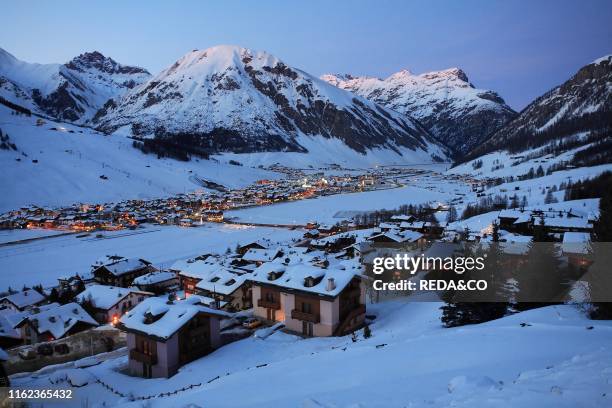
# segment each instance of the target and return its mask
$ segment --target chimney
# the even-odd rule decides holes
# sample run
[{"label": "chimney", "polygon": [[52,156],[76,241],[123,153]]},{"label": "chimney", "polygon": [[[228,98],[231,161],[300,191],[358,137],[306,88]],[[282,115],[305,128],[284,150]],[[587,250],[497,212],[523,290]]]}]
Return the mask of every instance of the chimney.
[{"label": "chimney", "polygon": [[326,289],[328,291],[332,291],[336,288],[335,279],[333,278],[329,278],[327,282]]}]

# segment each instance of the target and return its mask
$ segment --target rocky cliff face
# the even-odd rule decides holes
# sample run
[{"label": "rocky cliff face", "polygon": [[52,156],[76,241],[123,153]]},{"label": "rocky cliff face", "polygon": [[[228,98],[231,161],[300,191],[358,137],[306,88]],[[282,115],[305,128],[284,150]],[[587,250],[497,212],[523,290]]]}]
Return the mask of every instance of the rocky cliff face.
[{"label": "rocky cliff face", "polygon": [[88,123],[105,104],[120,99],[128,91],[148,79],[151,75],[143,68],[122,65],[98,52],[84,53],[65,64],[33,64],[20,61],[6,51],[0,49],[0,96],[12,102],[38,112],[63,120],[83,124]]},{"label": "rocky cliff face", "polygon": [[415,75],[406,70],[398,72],[385,79],[369,77],[356,77],[349,75],[323,75],[322,79],[342,89],[348,90],[384,106],[417,119],[439,140],[452,149],[460,156],[464,154],[487,139],[492,133],[516,116],[515,112],[509,107],[499,95],[492,91],[475,88],[469,81],[466,74],[457,67],[446,70]]}]

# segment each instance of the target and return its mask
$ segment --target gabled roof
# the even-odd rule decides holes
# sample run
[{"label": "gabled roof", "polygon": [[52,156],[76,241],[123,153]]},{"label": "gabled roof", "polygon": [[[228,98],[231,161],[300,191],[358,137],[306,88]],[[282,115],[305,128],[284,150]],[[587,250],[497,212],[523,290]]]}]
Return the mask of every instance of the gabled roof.
[{"label": "gabled roof", "polygon": [[22,309],[28,306],[35,305],[45,300],[45,296],[41,294],[37,291],[32,289],[26,289],[26,290],[6,296],[0,300],[7,300],[18,308]]},{"label": "gabled roof", "polygon": [[240,273],[225,268],[221,268],[210,272],[207,276],[202,278],[196,285],[197,288],[208,291],[228,295],[232,293],[243,285],[247,279],[249,274],[247,273]]},{"label": "gabled roof", "polygon": [[18,326],[25,324],[25,322],[30,322],[33,328],[40,334],[47,332],[51,334],[56,339],[63,337],[67,332],[77,324],[81,322],[94,326],[99,325],[78,303],[69,303],[67,304],[48,309],[39,313],[31,315],[24,319]]},{"label": "gabled roof", "polygon": [[253,262],[267,262],[273,260],[278,254],[280,252],[280,248],[268,249],[250,248],[242,257],[243,260]]},{"label": "gabled roof", "polygon": [[111,308],[131,293],[137,293],[148,296],[153,294],[152,293],[140,291],[136,289],[124,288],[95,284],[89,286],[82,292],[75,297],[78,302],[83,302],[91,299],[92,306],[99,309],[109,310]]},{"label": "gabled roof", "polygon": [[94,268],[97,270],[103,267],[111,273],[116,276],[121,276],[132,271],[143,268],[151,264],[151,263],[145,260],[136,258],[123,258],[118,260],[114,260],[110,262],[99,265],[94,264]]},{"label": "gabled roof", "polygon": [[[289,290],[296,290],[324,296],[336,297],[349,283],[354,277],[362,277],[361,273],[362,269],[360,264],[351,260],[341,262],[333,266],[326,268],[321,268],[308,263],[303,263],[292,265],[285,265],[277,259],[273,262],[264,263],[256,269],[249,279],[255,283],[275,286]],[[319,282],[310,287],[305,286],[305,281],[309,276]],[[330,278],[334,280],[334,285],[333,289],[328,290],[328,281]]]},{"label": "gabled roof", "polygon": [[138,277],[133,281],[133,285],[149,285],[167,281],[173,279],[177,277],[176,273],[169,271],[163,270],[165,271],[155,271]]},{"label": "gabled roof", "polygon": [[[230,314],[219,310],[213,309],[202,304],[198,296],[192,296],[184,300],[169,302],[163,298],[155,297],[146,299],[122,317],[119,327],[127,331],[133,331],[154,337],[162,341],[166,341],[168,339],[195,316],[199,313],[204,313],[211,316],[222,317],[227,317],[231,316]],[[148,318],[151,318],[150,323],[147,323]]]}]

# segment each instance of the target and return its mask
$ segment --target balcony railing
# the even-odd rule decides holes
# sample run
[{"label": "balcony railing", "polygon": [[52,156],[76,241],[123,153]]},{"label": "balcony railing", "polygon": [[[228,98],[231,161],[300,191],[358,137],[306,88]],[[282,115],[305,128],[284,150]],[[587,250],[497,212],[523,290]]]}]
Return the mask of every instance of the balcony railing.
[{"label": "balcony railing", "polygon": [[294,308],[291,312],[291,318],[293,319],[311,322],[316,324],[320,322],[320,314],[316,313],[309,313],[305,312],[295,309]]},{"label": "balcony railing", "polygon": [[153,365],[157,364],[157,355],[152,355],[146,354],[136,349],[131,349],[129,353],[129,357],[132,361],[133,360],[148,364]]},{"label": "balcony railing", "polygon": [[263,299],[258,299],[257,305],[260,307],[266,308],[279,310],[280,308],[280,302],[274,301],[270,301]]}]

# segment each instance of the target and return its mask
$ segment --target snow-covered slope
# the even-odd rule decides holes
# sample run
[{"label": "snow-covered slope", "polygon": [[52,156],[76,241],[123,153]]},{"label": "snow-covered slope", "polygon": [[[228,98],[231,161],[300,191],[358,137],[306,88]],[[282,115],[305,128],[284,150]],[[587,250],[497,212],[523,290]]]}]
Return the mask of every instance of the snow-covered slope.
[{"label": "snow-covered slope", "polygon": [[218,46],[203,50],[196,50],[187,54],[166,70],[128,93],[117,107],[109,107],[105,116],[95,119],[98,127],[107,132],[128,128],[134,135],[163,139],[177,145],[212,153],[217,152],[245,153],[278,151],[309,152],[313,143],[324,151],[326,140],[340,140],[346,149],[365,154],[374,149],[380,149],[401,154],[406,149],[417,153],[410,158],[422,162],[446,158],[445,149],[435,141],[421,125],[404,116],[329,84],[302,71],[288,66],[272,55],[234,46]]},{"label": "snow-covered slope", "polygon": [[446,70],[415,75],[407,70],[402,70],[385,79],[370,77],[356,77],[349,75],[322,75],[322,79],[340,88],[348,90],[386,107],[418,119],[434,136],[461,155],[478,145],[492,133],[517,115],[499,95],[492,91],[475,88],[469,81],[465,73],[456,67]]},{"label": "snow-covered slope", "polygon": [[[524,109],[517,118],[510,122],[492,136],[487,142],[470,152],[469,159],[492,151],[504,149],[516,153],[555,142],[559,142],[562,138],[581,136],[585,141],[591,142],[611,138],[610,129],[612,122],[612,55],[607,55],[581,68],[576,74],[563,84],[542,95]],[[597,137],[589,140],[584,137],[595,133]],[[599,154],[602,149],[611,150],[609,144],[599,149]]]},{"label": "snow-covered slope", "polygon": [[[158,159],[152,155],[146,155],[132,147],[132,141],[123,137],[114,135],[108,136],[90,129],[49,121],[41,126],[36,126],[36,117],[11,115],[6,107],[0,105],[0,128],[3,134],[7,134],[17,150],[0,150],[0,170],[1,178],[0,213],[30,204],[45,205],[59,205],[77,202],[107,202],[122,199],[151,198],[200,189],[195,176],[234,188],[248,185],[261,178],[278,178],[279,174],[256,168],[229,165],[227,161],[199,160],[184,162],[168,159]],[[103,174],[108,179],[100,179]]]},{"label": "snow-covered slope", "polygon": [[[75,390],[75,399],[70,406],[82,406],[84,398],[91,406],[152,407],[352,407],[470,407],[610,407],[612,351],[609,341],[612,329],[609,321],[589,321],[576,307],[566,305],[546,307],[517,314],[483,324],[446,329],[441,327],[439,304],[431,302],[407,302],[399,300],[367,305],[368,313],[378,316],[371,325],[372,338],[363,339],[363,330],[358,331],[356,343],[347,337],[305,339],[278,331],[265,339],[251,337],[224,346],[214,352],[183,367],[170,379],[145,379],[124,375],[128,356],[101,355],[102,363],[88,368],[58,365],[35,374],[18,375],[10,379],[13,385],[22,388],[69,387],[67,380],[86,377],[84,386]],[[97,378],[127,396],[123,399],[97,382]],[[131,397],[142,397],[152,395],[148,400],[130,401]]]},{"label": "snow-covered slope", "polygon": [[37,64],[20,61],[6,51],[0,48],[0,96],[8,101],[27,108],[59,119],[77,123],[88,123],[105,104],[111,105],[121,97],[125,92],[148,79],[151,75],[143,68],[122,65],[96,51],[82,54],[65,64]]}]

